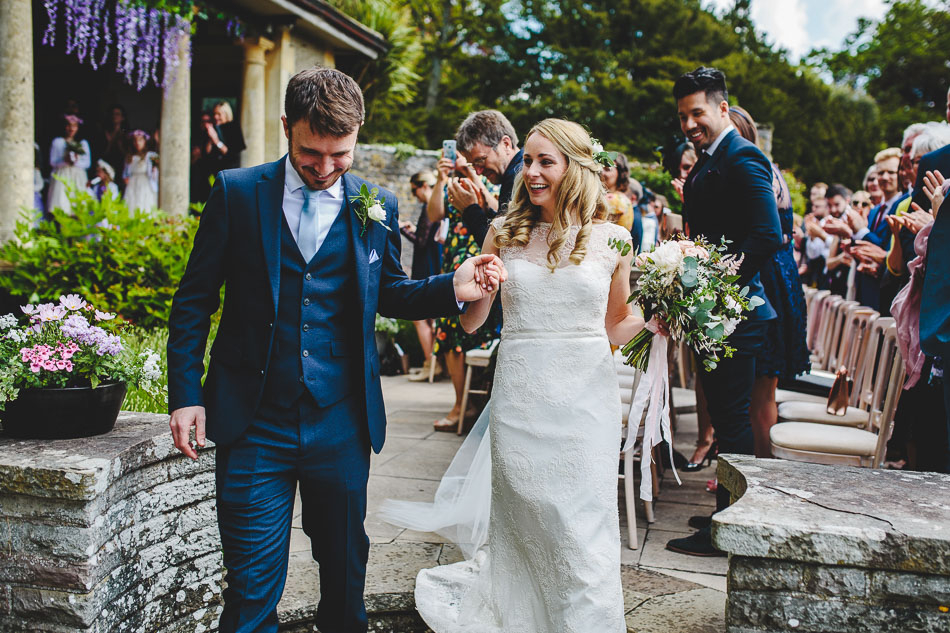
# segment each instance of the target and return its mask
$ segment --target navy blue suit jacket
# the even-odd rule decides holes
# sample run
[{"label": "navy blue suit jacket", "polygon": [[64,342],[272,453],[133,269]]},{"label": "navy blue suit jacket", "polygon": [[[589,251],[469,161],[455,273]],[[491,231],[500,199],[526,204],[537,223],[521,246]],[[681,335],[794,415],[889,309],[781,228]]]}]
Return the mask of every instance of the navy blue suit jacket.
[{"label": "navy blue suit jacket", "polygon": [[[280,249],[285,157],[278,161],[254,167],[219,172],[202,216],[186,270],[174,298],[169,321],[168,360],[169,411],[196,404],[206,407],[207,437],[224,446],[239,438],[251,421],[260,402],[274,339],[280,274]],[[413,282],[407,278],[400,264],[401,239],[398,224],[398,202],[393,193],[380,188],[379,197],[387,212],[386,223],[391,231],[370,220],[365,235],[360,237],[360,222],[352,221],[355,277],[362,306],[362,353],[366,416],[372,446],[378,453],[385,439],[385,414],[379,377],[379,360],[374,341],[376,313],[411,320],[459,314],[451,273]],[[225,285],[223,313],[212,349],[207,378],[202,387],[203,359],[212,315],[219,309],[221,284]],[[354,213],[350,200],[365,181],[351,174],[343,175],[345,213]],[[371,264],[369,258],[374,250],[379,257]]]},{"label": "navy blue suit jacket", "polygon": [[765,302],[749,315],[749,322],[770,320],[776,318],[776,312],[769,303],[759,277],[759,270],[783,244],[782,230],[772,183],[772,165],[760,150],[733,130],[726,135],[712,156],[704,162],[697,162],[688,177],[684,192],[684,217],[692,236],[703,235],[716,246],[723,237],[731,241],[729,252],[743,255],[739,283],[749,287],[749,296],[759,296]]}]

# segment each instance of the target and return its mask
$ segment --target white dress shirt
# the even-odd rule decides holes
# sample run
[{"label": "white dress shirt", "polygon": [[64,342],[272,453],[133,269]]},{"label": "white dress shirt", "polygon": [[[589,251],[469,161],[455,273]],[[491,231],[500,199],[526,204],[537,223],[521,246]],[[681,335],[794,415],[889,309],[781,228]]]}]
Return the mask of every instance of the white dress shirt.
[{"label": "white dress shirt", "polygon": [[[317,227],[316,246],[317,252],[325,240],[333,223],[344,206],[343,180],[341,176],[330,188],[312,193],[313,198],[310,204],[317,204]],[[283,209],[284,215],[295,241],[299,242],[298,229],[304,202],[304,190],[305,184],[291,163],[288,155],[285,161],[285,180],[283,200]]]},{"label": "white dress shirt", "polygon": [[703,150],[707,155],[711,157],[719,146],[726,135],[731,131],[735,129],[733,125],[729,124],[726,128],[723,129],[712,144],[707,148]]}]

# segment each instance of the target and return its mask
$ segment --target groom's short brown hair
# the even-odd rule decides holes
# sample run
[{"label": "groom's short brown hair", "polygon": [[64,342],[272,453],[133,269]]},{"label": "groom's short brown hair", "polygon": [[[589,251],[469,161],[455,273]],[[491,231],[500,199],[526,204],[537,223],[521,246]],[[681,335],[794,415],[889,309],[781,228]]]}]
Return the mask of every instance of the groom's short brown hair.
[{"label": "groom's short brown hair", "polygon": [[285,95],[285,112],[289,129],[293,127],[296,122],[307,119],[313,132],[325,135],[340,137],[350,134],[361,126],[364,120],[364,103],[362,93],[357,83],[350,77],[335,69],[314,67],[299,72],[289,80]]}]

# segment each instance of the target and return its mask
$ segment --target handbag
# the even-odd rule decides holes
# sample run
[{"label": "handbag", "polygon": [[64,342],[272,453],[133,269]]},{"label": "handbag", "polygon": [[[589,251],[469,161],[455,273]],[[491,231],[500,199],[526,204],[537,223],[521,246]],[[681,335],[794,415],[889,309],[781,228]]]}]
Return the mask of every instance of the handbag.
[{"label": "handbag", "polygon": [[831,388],[827,402],[826,411],[830,415],[845,416],[847,412],[853,386],[853,379],[848,375],[848,371],[845,367],[841,367],[836,374],[835,380]]}]

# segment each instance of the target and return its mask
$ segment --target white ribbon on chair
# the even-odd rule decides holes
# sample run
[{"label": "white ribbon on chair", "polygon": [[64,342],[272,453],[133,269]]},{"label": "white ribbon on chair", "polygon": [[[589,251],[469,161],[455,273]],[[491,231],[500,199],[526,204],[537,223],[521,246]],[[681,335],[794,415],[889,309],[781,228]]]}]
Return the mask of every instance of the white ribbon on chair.
[{"label": "white ribbon on chair", "polygon": [[657,333],[651,343],[650,355],[647,369],[641,378],[632,402],[628,420],[628,435],[622,451],[626,453],[634,448],[639,431],[639,427],[645,408],[648,413],[643,421],[644,430],[641,454],[641,479],[640,498],[645,501],[652,501],[653,497],[651,466],[653,447],[666,440],[670,451],[670,463],[677,482],[682,484],[673,464],[671,423],[670,419],[670,391],[667,353],[669,338]]}]

